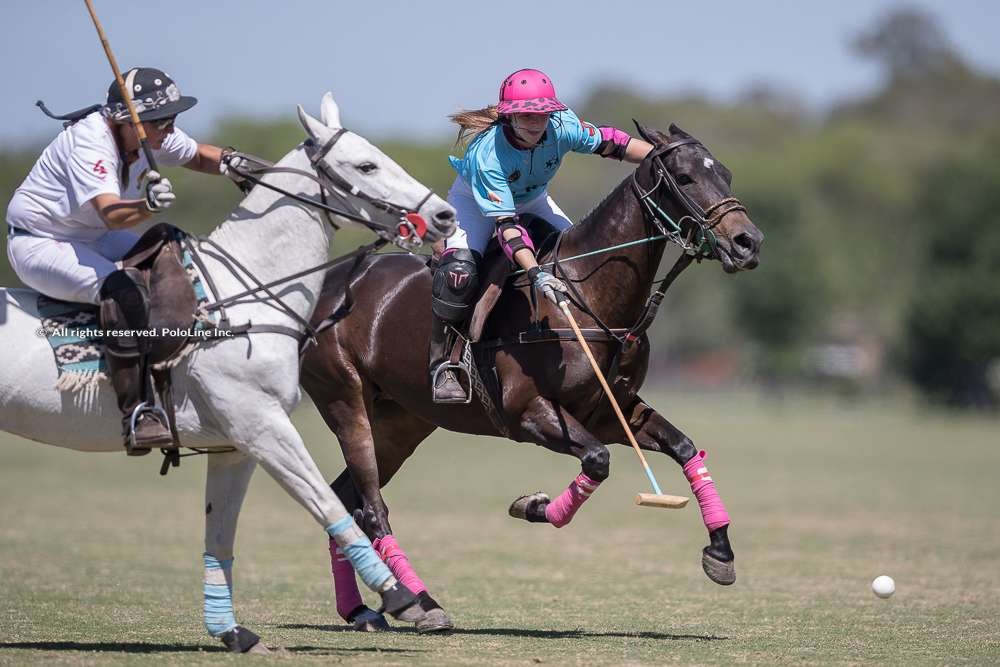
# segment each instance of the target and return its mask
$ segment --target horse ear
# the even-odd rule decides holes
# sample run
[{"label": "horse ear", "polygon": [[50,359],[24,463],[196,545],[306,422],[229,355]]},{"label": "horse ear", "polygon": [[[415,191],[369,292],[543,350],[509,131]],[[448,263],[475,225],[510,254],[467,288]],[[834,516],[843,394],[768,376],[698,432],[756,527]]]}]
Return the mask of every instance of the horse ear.
[{"label": "horse ear", "polygon": [[657,131],[646,127],[637,121],[638,120],[632,119],[641,137],[650,144],[657,145],[668,143],[667,138]]},{"label": "horse ear", "polygon": [[338,129],[342,127],[339,108],[334,99],[331,92],[327,91],[322,99],[321,106],[321,116],[322,120],[326,126],[332,129]]},{"label": "horse ear", "polygon": [[694,138],[692,136],[672,122],[669,128],[670,137],[690,138]]},{"label": "horse ear", "polygon": [[322,123],[305,112],[302,106],[298,104],[297,109],[300,123],[310,137],[315,141],[320,141],[330,134],[330,130]]}]

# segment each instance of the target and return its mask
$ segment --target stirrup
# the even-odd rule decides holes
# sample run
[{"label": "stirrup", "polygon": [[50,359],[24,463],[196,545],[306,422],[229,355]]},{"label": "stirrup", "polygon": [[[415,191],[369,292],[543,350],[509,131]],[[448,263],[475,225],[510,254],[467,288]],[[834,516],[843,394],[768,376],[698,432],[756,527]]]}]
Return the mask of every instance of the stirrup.
[{"label": "stirrup", "polygon": [[140,402],[133,410],[129,420],[129,427],[128,440],[126,444],[126,453],[133,456],[133,452],[141,454],[147,453],[154,447],[161,447],[168,449],[173,448],[173,441],[166,448],[161,445],[139,445],[136,440],[136,428],[139,418],[147,414],[162,418],[162,423],[170,430],[169,419],[166,412],[160,407],[154,404],[144,403]]},{"label": "stirrup", "polygon": [[[434,372],[431,379],[432,402],[436,404],[467,404],[471,403],[473,393],[471,375],[469,369],[463,364],[459,362],[446,362],[439,363]],[[456,372],[456,379],[461,386],[461,374],[464,374],[469,388],[464,399],[438,399],[435,391],[438,379],[440,374],[449,370]]]}]

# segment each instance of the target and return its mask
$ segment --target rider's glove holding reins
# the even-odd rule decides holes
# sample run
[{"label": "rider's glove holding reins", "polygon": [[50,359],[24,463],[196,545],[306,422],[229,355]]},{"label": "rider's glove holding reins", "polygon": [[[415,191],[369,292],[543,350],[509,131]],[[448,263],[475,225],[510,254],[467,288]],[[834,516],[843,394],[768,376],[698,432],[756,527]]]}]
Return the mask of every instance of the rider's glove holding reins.
[{"label": "rider's glove holding reins", "polygon": [[145,198],[146,207],[153,212],[157,212],[170,207],[174,201],[176,197],[169,179],[160,176],[158,172],[151,170],[146,173],[144,182]]},{"label": "rider's glove holding reins", "polygon": [[247,160],[242,155],[235,153],[234,148],[225,148],[222,152],[219,167],[219,172],[231,179],[234,183],[239,184],[246,180],[241,171],[246,169],[249,165]]},{"label": "rider's glove holding reins", "polygon": [[535,288],[541,291],[545,297],[549,299],[555,305],[559,305],[559,296],[568,292],[566,284],[552,274],[543,270],[536,265],[527,271],[527,275],[531,280]]}]

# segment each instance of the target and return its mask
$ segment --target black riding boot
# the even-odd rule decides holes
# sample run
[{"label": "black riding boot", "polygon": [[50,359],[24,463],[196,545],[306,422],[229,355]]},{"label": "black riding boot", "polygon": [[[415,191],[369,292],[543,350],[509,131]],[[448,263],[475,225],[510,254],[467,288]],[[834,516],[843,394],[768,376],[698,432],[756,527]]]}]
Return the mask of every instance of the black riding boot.
[{"label": "black riding boot", "polygon": [[471,313],[471,303],[478,292],[477,264],[480,255],[468,249],[451,249],[444,252],[433,276],[432,287],[432,309],[433,315],[429,354],[432,389],[432,400],[436,403],[468,403],[470,398],[460,381],[459,372],[469,377],[468,368],[449,362],[456,336],[453,330],[461,330]]},{"label": "black riding boot", "polygon": [[[154,411],[139,410],[132,433],[132,418],[141,406],[154,407],[154,403],[148,356],[150,342],[148,338],[132,336],[105,337],[106,356],[111,382],[117,393],[118,404],[123,414],[123,431],[125,448],[129,455],[144,455],[152,448],[173,444],[172,435],[161,415]],[[101,326],[106,330],[144,330],[148,328],[148,297],[140,275],[135,269],[125,269],[108,275],[101,289]]]}]

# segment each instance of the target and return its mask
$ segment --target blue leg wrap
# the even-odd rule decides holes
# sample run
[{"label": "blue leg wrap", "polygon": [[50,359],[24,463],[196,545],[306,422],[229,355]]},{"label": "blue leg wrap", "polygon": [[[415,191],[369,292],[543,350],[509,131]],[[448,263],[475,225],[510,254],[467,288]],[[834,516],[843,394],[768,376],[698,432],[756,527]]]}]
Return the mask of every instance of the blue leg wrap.
[{"label": "blue leg wrap", "polygon": [[359,529],[350,515],[326,527],[326,531],[334,540],[367,586],[374,591],[379,591],[380,587],[393,575],[374,550],[369,539]]},{"label": "blue leg wrap", "polygon": [[237,626],[232,603],[232,583],[231,572],[233,559],[220,561],[208,553],[204,553],[204,618],[206,629],[212,636],[217,637]]}]

